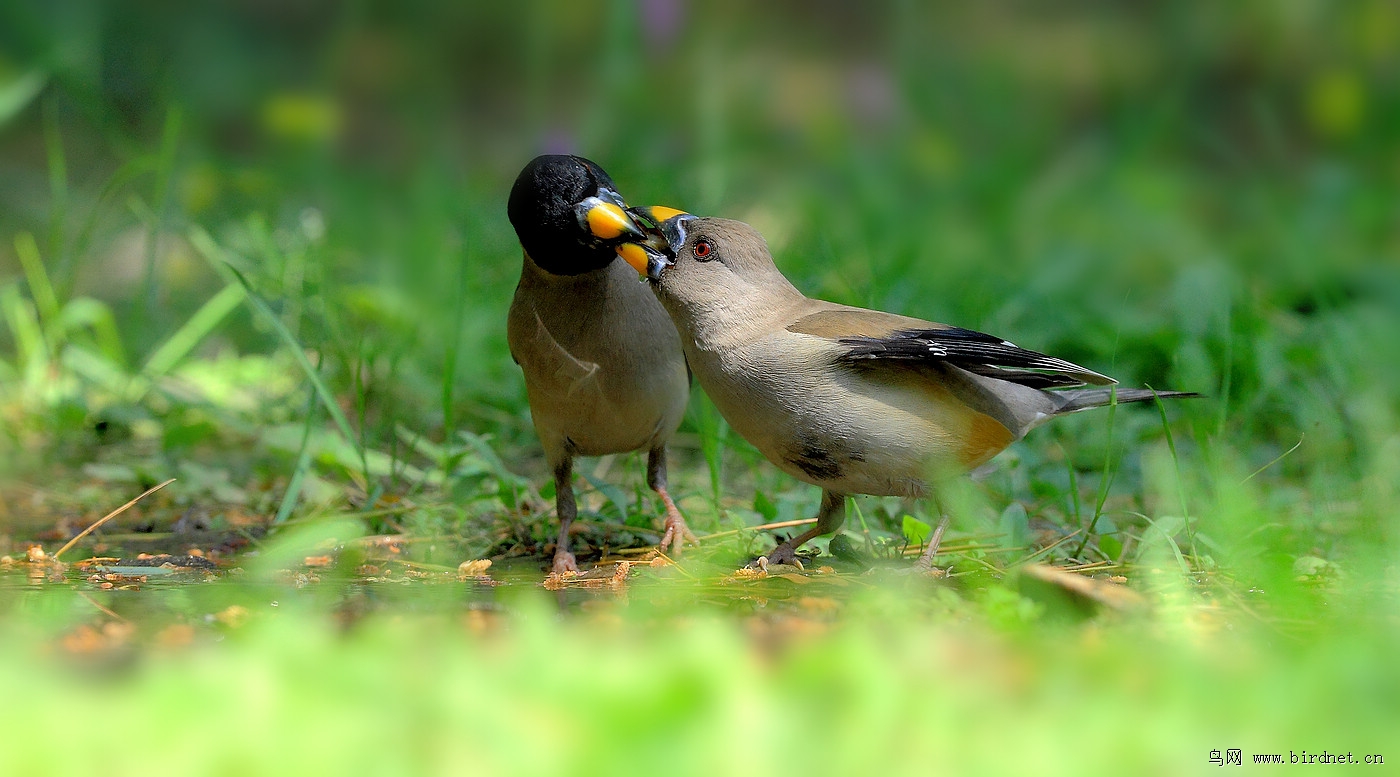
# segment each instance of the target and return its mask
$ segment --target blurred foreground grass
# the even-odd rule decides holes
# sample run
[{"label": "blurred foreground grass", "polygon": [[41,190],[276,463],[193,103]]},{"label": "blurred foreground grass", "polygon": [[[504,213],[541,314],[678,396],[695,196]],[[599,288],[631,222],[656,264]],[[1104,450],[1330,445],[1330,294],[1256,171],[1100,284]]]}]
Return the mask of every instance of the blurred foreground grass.
[{"label": "blurred foreground grass", "polygon": [[[0,9],[0,552],[13,560],[0,574],[1,765],[13,773],[143,772],[171,763],[210,773],[674,771],[1079,772],[1094,768],[1174,774],[1209,768],[1208,751],[1386,753],[1400,716],[1397,625],[1400,471],[1400,15],[1390,2],[1026,6],[894,3],[845,8],[617,0],[609,3],[324,5],[8,4]],[[581,152],[607,166],[630,199],[749,219],[768,236],[782,269],[809,294],[983,329],[1140,384],[1205,392],[1207,400],[1075,417],[1035,433],[946,500],[958,510],[938,582],[899,573],[931,517],[925,507],[869,498],[821,560],[836,572],[736,581],[729,572],[771,540],[740,529],[810,515],[817,495],[767,466],[698,396],[673,454],[672,492],[698,529],[731,533],[670,566],[597,591],[542,592],[552,498],[502,327],[520,259],[503,204],[519,165],[542,150]],[[654,543],[653,508],[637,457],[607,457],[584,469],[580,543],[593,559]],[[31,543],[53,550],[109,510],[167,477],[179,478],[64,557],[200,549],[221,571],[169,583],[26,563]],[[1028,563],[1054,564],[1121,598],[1106,606],[1030,579]],[[493,558],[500,586],[456,578],[459,561]]]},{"label": "blurred foreground grass", "polygon": [[559,604],[533,585],[508,585],[488,592],[451,584],[385,591],[364,585],[357,596],[381,601],[379,614],[348,619],[333,577],[303,589],[246,580],[99,598],[133,618],[91,629],[92,606],[61,586],[10,595],[0,630],[5,770],[24,774],[76,773],[101,763],[104,774],[131,775],[167,767],[207,774],[452,774],[665,773],[703,775],[747,772],[922,774],[1081,774],[1095,769],[1166,775],[1204,772],[1211,750],[1242,749],[1246,764],[1256,754],[1326,752],[1393,758],[1395,700],[1400,689],[1395,622],[1377,624],[1367,599],[1331,593],[1325,615],[1281,629],[1234,603],[1212,603],[1175,584],[1157,592],[1152,611],[1079,620],[1000,586],[956,593],[945,584],[891,573],[840,588],[821,578],[731,586],[729,605],[706,604],[698,589],[646,569],[625,586],[591,594],[561,618]]}]

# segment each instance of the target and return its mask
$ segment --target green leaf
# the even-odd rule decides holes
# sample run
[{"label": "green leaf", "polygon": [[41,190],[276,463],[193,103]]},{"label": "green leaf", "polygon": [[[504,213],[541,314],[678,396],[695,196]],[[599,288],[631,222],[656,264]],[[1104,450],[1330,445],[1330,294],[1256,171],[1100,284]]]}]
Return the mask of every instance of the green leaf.
[{"label": "green leaf", "polygon": [[47,74],[38,70],[32,70],[0,86],[0,126],[3,126],[16,116],[40,94],[47,81]]},{"label": "green leaf", "polygon": [[63,337],[69,338],[72,333],[87,329],[91,330],[99,352],[117,368],[125,371],[126,360],[115,317],[107,304],[98,300],[87,297],[77,297],[66,302],[60,310],[58,322]]},{"label": "green leaf", "polygon": [[1029,542],[1029,518],[1024,506],[1017,502],[1012,502],[1002,513],[999,520],[999,529],[1004,536],[1007,547],[1023,547]]},{"label": "green leaf", "polygon": [[1121,557],[1123,547],[1122,542],[1118,539],[1116,535],[1108,534],[1102,534],[1098,540],[1098,547],[1108,558],[1116,560]]},{"label": "green leaf", "polygon": [[931,525],[906,513],[902,520],[902,534],[911,545],[921,545],[928,541],[932,529]]}]

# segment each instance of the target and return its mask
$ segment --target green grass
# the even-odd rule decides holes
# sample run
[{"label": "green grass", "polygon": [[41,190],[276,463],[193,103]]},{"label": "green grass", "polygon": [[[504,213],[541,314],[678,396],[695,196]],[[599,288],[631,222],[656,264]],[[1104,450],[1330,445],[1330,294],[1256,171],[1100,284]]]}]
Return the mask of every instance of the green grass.
[{"label": "green grass", "polygon": [[[891,773],[1034,771],[1059,775],[1112,767],[1162,775],[1202,771],[1212,749],[1241,748],[1246,755],[1325,750],[1387,756],[1397,681],[1391,663],[1395,625],[1377,626],[1368,602],[1332,594],[1326,621],[1273,623],[1249,616],[1236,603],[1201,597],[1164,569],[1149,612],[1084,619],[1057,599],[999,585],[956,587],[893,575],[835,588],[818,578],[801,586],[779,579],[747,613],[722,603],[711,589],[640,574],[625,601],[604,592],[561,621],[557,604],[531,585],[482,592],[451,584],[361,585],[349,601],[326,579],[300,590],[262,578],[270,566],[259,563],[241,583],[161,588],[106,599],[137,625],[107,634],[111,645],[88,654],[68,643],[92,618],[92,607],[65,588],[30,591],[6,618],[1,679],[10,697],[2,719],[18,746],[6,753],[6,766],[28,774],[69,773],[99,761],[110,774],[139,774],[165,758],[204,773],[551,773],[563,770],[711,774],[761,766],[832,775],[870,769]],[[377,599],[381,614],[346,621],[345,612]],[[213,619],[233,602],[248,609],[232,626]]]},{"label": "green grass", "polygon": [[[76,569],[50,582],[22,560],[0,571],[0,669],[8,772],[140,772],[174,763],[213,773],[669,771],[702,774],[781,767],[820,772],[1187,772],[1209,767],[1209,750],[1385,753],[1396,722],[1397,485],[1400,481],[1400,276],[1397,13],[1381,0],[1340,5],[1175,3],[1142,8],[886,5],[792,16],[785,7],[685,4],[671,29],[662,3],[509,7],[475,4],[355,5],[306,19],[291,11],[78,3],[60,13],[18,6],[0,11],[0,555],[22,558],[32,540],[48,549],[153,484],[178,480],[96,533],[107,550],[185,541],[169,532],[178,518],[197,518],[241,549],[203,547],[243,573],[109,590]],[[604,164],[631,200],[747,219],[766,233],[782,270],[809,295],[983,329],[1140,385],[1202,392],[1207,398],[1086,413],[1035,431],[975,478],[953,481],[939,500],[954,516],[938,581],[903,574],[936,508],[862,497],[840,541],[814,543],[836,572],[754,582],[726,576],[773,540],[746,527],[810,516],[818,494],[764,462],[698,393],[671,454],[671,491],[701,533],[739,530],[690,553],[681,569],[639,571],[622,590],[541,592],[553,494],[503,328],[521,258],[503,208],[512,177],[533,153],[563,144]],[[654,543],[655,508],[638,455],[582,462],[577,484],[589,554]],[[1119,576],[1137,597],[1102,606],[1018,570],[1026,562],[1082,566],[1098,585]],[[496,589],[455,579],[458,562],[494,556]],[[398,538],[394,556],[364,536]]]}]

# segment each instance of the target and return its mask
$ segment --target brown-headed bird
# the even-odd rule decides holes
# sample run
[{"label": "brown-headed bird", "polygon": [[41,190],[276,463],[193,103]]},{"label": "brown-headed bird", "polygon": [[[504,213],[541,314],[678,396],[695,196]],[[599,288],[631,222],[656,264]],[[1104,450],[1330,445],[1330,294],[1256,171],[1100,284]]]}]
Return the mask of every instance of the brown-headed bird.
[{"label": "brown-headed bird", "polygon": [[[846,495],[861,494],[918,497],[931,493],[930,473],[975,469],[1043,422],[1061,415],[1111,404],[1193,394],[1109,388],[1115,380],[1073,363],[1018,347],[995,336],[939,323],[807,298],[777,268],[762,236],[745,222],[680,214],[649,226],[649,238],[623,246],[618,252],[649,279],[656,295],[677,326],[691,370],[730,425],[780,469],[825,491],[814,527],[783,542],[762,563],[793,563],[795,550],[809,539],[837,530],[844,520]],[[919,563],[928,567],[936,548],[937,531]]]},{"label": "brown-headed bird", "polygon": [[534,425],[555,480],[557,515],[561,525],[552,566],[556,572],[577,571],[576,559],[569,549],[569,528],[577,513],[572,483],[573,458],[643,450],[648,452],[647,483],[665,503],[663,546],[695,540],[667,491],[666,444],[682,421],[689,394],[689,375],[676,329],[652,293],[622,261],[616,261],[619,242],[642,236],[610,176],[593,162],[578,156],[544,155],[526,165],[513,185],[507,211],[524,251],[523,270],[507,318],[509,350],[523,372]]}]

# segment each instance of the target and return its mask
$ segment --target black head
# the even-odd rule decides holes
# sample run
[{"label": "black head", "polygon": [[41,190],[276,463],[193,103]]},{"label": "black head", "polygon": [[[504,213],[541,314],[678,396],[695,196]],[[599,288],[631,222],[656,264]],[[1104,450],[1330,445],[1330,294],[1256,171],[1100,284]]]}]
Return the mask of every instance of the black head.
[{"label": "black head", "polygon": [[575,275],[606,267],[616,256],[616,246],[625,240],[639,236],[643,233],[624,211],[626,204],[609,175],[597,164],[585,158],[569,155],[541,155],[527,164],[516,179],[508,201],[508,216],[525,251],[540,268],[557,275]]}]

